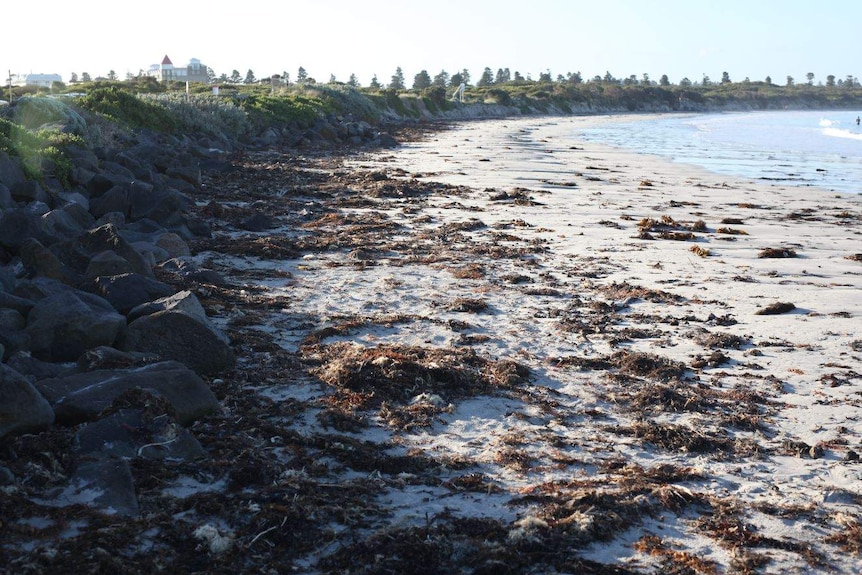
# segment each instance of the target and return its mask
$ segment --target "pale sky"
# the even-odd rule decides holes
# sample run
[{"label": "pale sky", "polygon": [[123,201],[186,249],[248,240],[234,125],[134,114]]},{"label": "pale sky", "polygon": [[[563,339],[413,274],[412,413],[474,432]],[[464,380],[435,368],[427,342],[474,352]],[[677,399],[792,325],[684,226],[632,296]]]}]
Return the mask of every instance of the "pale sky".
[{"label": "pale sky", "polygon": [[609,72],[617,78],[647,74],[655,81],[666,73],[673,84],[686,77],[697,83],[705,74],[716,82],[726,70],[733,81],[771,79],[783,85],[788,74],[802,84],[807,73],[815,73],[815,82],[825,82],[827,75],[862,77],[862,52],[858,49],[862,27],[862,2],[851,0],[525,0],[438,0],[427,2],[380,0],[314,0],[217,2],[149,0],[141,3],[94,0],[43,0],[39,2],[7,2],[0,12],[3,23],[0,74],[58,73],[68,82],[71,72],[103,76],[113,69],[120,78],[160,62],[166,53],[177,67],[195,57],[218,74],[252,70],[258,79],[287,71],[294,80],[300,65],[317,81],[348,80],[352,72],[366,86],[374,74],[385,85],[400,66],[409,88],[416,74],[425,69],[432,77],[443,70],[451,74],[466,67],[475,84],[485,67],[510,69],[535,78],[548,69],[553,75],[580,72],[585,80]]}]

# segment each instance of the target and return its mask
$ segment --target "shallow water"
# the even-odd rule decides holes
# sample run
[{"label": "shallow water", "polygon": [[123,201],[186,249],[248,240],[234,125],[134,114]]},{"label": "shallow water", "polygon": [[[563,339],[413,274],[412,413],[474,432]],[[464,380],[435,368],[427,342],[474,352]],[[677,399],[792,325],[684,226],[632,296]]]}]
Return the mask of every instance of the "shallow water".
[{"label": "shallow water", "polygon": [[692,115],[667,115],[639,118],[630,121],[612,122],[578,131],[577,137],[668,158],[678,162],[696,165],[719,174],[743,177],[775,184],[794,186],[812,186],[841,192],[862,193],[862,128],[855,123],[862,112],[844,111],[790,111],[731,113]]}]

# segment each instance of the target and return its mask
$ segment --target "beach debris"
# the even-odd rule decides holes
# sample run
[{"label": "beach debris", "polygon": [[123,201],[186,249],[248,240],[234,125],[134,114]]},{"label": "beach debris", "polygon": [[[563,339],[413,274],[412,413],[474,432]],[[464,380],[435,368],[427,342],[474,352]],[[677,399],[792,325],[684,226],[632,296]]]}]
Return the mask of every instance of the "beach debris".
[{"label": "beach debris", "polygon": [[194,532],[193,536],[202,543],[210,554],[215,555],[220,555],[230,550],[234,542],[233,534],[227,532],[224,534],[216,527],[210,523],[199,526]]},{"label": "beach debris", "polygon": [[847,259],[853,261],[862,262],[862,253],[856,253],[844,257]]},{"label": "beach debris", "polygon": [[696,255],[703,258],[709,257],[712,254],[710,249],[695,245],[690,247],[689,250]]},{"label": "beach debris", "polygon": [[796,309],[795,305],[789,302],[775,302],[755,312],[755,315],[777,315],[790,312]]},{"label": "beach debris", "polygon": [[793,258],[797,257],[796,251],[790,248],[765,248],[758,253],[758,258]]}]

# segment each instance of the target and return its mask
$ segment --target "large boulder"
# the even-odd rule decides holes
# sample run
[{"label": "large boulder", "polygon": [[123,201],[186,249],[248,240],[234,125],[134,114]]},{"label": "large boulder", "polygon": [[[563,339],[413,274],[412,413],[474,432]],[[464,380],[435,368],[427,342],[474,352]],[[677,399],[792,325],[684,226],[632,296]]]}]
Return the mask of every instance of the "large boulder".
[{"label": "large boulder", "polygon": [[144,257],[136,250],[132,244],[122,237],[115,225],[109,223],[87,231],[76,239],[52,245],[51,248],[63,262],[82,274],[86,272],[92,257],[107,251],[112,251],[127,261],[132,271],[148,277],[152,277],[152,268]]},{"label": "large boulder", "polygon": [[19,163],[3,151],[0,151],[0,184],[4,185],[9,189],[18,184],[26,181],[27,179],[25,174]]},{"label": "large boulder", "polygon": [[73,361],[89,349],[103,345],[112,345],[126,322],[125,317],[116,311],[108,301],[96,295],[78,291],[68,290],[44,298],[36,303],[28,315],[27,332],[31,338],[31,352],[37,357],[46,361]]},{"label": "large boulder", "polygon": [[54,421],[54,413],[47,400],[20,374],[4,364],[0,364],[0,438],[13,434],[42,430],[50,426]]},{"label": "large boulder", "polygon": [[214,374],[233,367],[235,363],[235,357],[227,337],[210,322],[196,297],[190,291],[184,291],[167,298],[149,303],[134,309],[128,315],[130,323],[117,344],[120,349],[154,354],[164,359],[169,359],[182,362],[200,374]]},{"label": "large boulder", "polygon": [[133,273],[126,273],[120,275],[96,277],[91,284],[87,286],[88,290],[104,298],[119,312],[125,314],[142,304],[172,295],[175,291],[171,286],[148,277]]},{"label": "large boulder", "polygon": [[41,215],[36,214],[29,210],[20,208],[6,209],[0,213],[0,247],[6,248],[16,254],[24,241],[30,238],[34,238],[47,245],[53,242],[42,226]]},{"label": "large boulder", "polygon": [[36,387],[54,408],[57,424],[72,425],[94,420],[122,394],[130,390],[140,389],[149,391],[166,400],[173,410],[178,422],[186,426],[198,419],[219,409],[220,405],[214,394],[199,376],[183,364],[171,360],[148,365],[140,368],[120,370],[98,370],[35,382]]}]

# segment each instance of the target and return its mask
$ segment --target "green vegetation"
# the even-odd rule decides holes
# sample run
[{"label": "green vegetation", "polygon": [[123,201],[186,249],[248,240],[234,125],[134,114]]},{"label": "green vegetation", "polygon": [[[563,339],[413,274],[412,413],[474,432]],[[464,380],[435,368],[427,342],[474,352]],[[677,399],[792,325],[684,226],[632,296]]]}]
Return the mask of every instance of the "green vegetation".
[{"label": "green vegetation", "polygon": [[62,132],[55,128],[32,130],[23,125],[0,117],[0,152],[20,158],[24,171],[28,178],[43,182],[45,175],[53,175],[66,189],[70,187],[69,179],[73,166],[66,152],[69,146],[82,144],[81,138],[73,134]]}]

